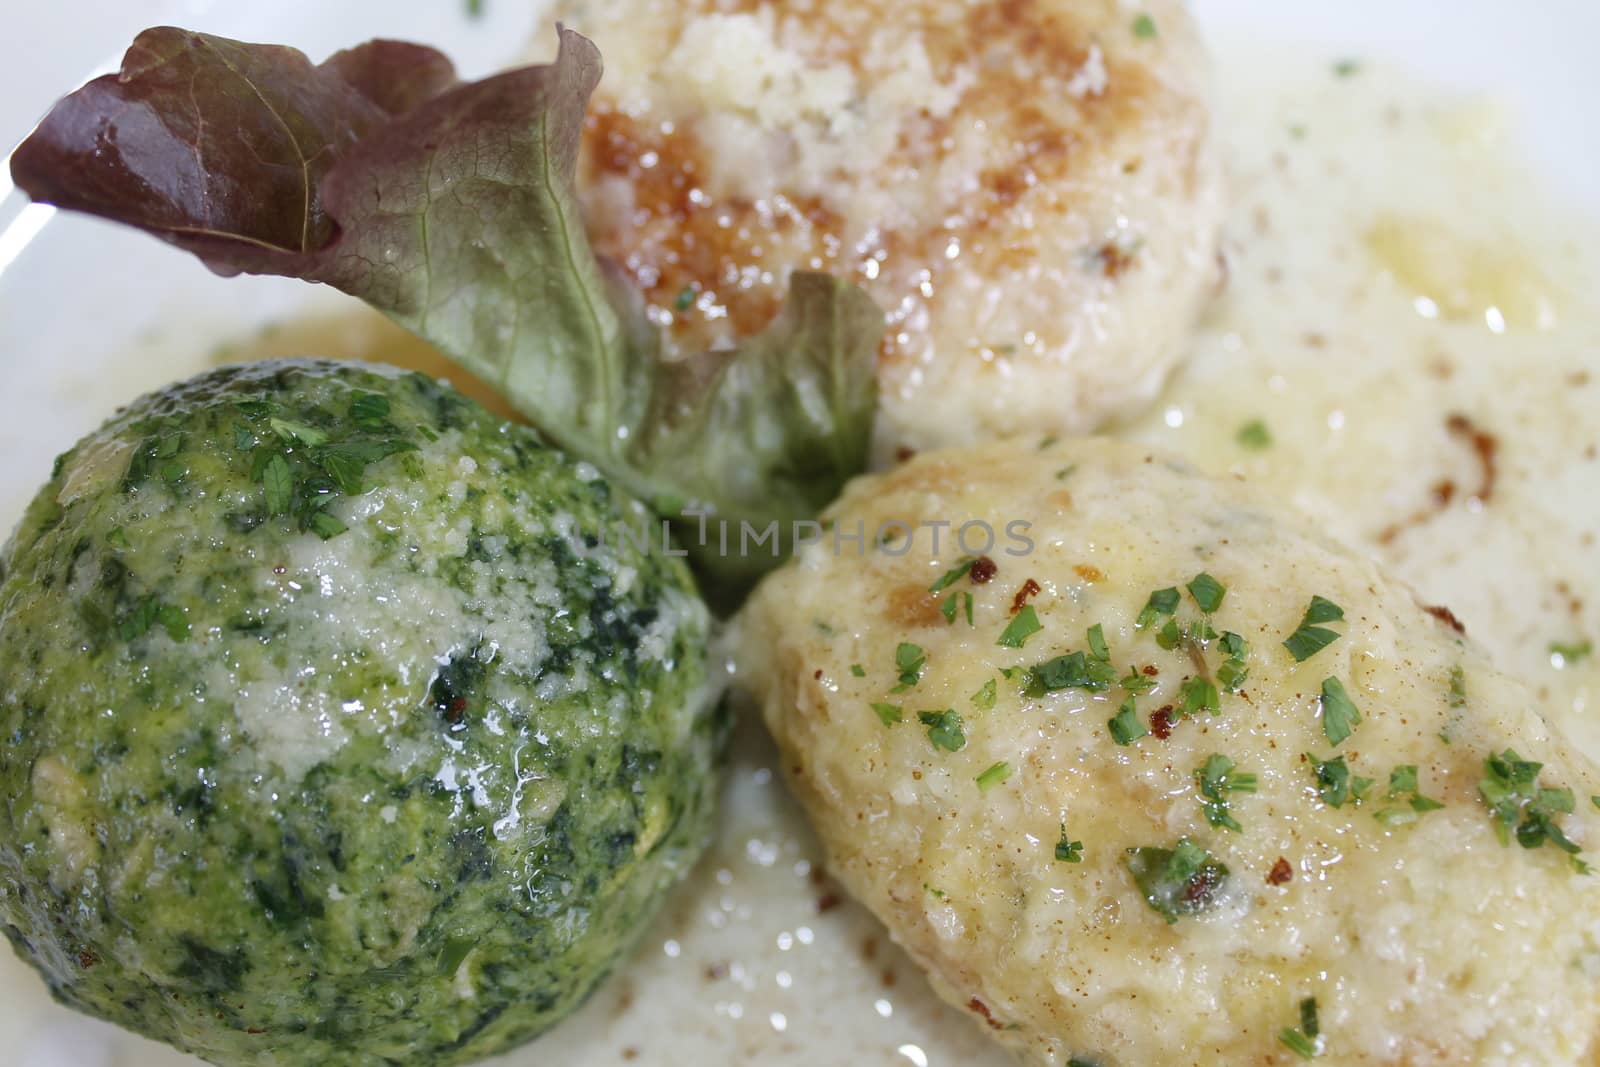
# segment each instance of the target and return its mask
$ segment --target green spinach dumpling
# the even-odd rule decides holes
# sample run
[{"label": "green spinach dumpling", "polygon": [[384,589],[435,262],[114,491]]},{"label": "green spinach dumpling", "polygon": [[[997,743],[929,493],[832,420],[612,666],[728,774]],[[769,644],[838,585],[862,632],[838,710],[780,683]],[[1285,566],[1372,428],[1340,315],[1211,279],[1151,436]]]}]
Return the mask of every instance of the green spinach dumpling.
[{"label": "green spinach dumpling", "polygon": [[[682,562],[660,550],[660,522],[598,475],[431,379],[397,371],[298,359],[218,370],[141,399],[63,455],[0,560],[0,924],[63,1002],[222,1064],[445,1064],[477,1059],[542,1032],[578,1004],[625,949],[707,840],[719,726],[707,657],[708,615]],[[615,531],[654,525],[650,553]]]}]

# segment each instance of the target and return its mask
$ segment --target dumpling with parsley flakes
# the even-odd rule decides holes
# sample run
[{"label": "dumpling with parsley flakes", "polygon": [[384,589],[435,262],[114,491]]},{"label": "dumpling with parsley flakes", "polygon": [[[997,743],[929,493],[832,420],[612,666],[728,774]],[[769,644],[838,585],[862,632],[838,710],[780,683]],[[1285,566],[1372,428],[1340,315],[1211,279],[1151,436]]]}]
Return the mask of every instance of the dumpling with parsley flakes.
[{"label": "dumpling with parsley flakes", "polygon": [[1120,0],[818,0],[806,4],[712,0],[561,0],[552,15],[597,41],[609,59],[587,122],[579,184],[592,243],[637,285],[672,351],[692,352],[756,332],[775,316],[792,271],[821,269],[860,284],[887,313],[888,331],[881,350],[879,439],[886,452],[979,441],[1014,432],[1085,432],[1147,403],[1183,356],[1195,319],[1218,285],[1222,182],[1209,105],[1209,64],[1192,16],[1178,0],[1130,4]]},{"label": "dumpling with parsley flakes", "polygon": [[924,967],[941,996],[1032,1063],[1103,1065],[1327,1062],[1352,1065],[1593,1064],[1600,1049],[1600,822],[1600,772],[1543,719],[1525,685],[1494,670],[1484,650],[1379,569],[1236,483],[1210,480],[1174,458],[1115,441],[1028,441],[924,454],[893,471],[856,480],[828,515],[833,533],[764,581],[743,613],[740,670],[781,747],[790,782],[824,841],[832,870]]},{"label": "dumpling with parsley flakes", "polygon": [[0,559],[0,926],[61,1002],[222,1064],[454,1064],[482,1058],[545,1031],[581,1001],[626,949],[707,841],[720,726],[705,652],[709,618],[680,559],[599,538],[603,527],[657,520],[599,475],[428,377],[388,369],[295,359],[217,370],[138,400],[61,457]]}]

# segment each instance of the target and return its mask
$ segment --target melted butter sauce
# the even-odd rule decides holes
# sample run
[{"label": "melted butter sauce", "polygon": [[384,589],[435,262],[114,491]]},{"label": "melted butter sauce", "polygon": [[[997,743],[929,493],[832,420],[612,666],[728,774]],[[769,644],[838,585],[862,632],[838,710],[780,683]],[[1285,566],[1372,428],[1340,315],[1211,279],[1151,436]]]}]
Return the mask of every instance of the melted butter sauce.
[{"label": "melted butter sauce", "polygon": [[[1600,754],[1600,661],[1562,662],[1549,645],[1600,639],[1600,545],[1600,418],[1600,318],[1582,305],[1595,273],[1583,247],[1592,229],[1546,204],[1539,185],[1515,169],[1515,134],[1480,104],[1430,93],[1378,68],[1339,78],[1320,57],[1224,54],[1221,126],[1230,142],[1233,206],[1226,231],[1231,284],[1196,339],[1195,354],[1155,408],[1117,431],[1183,452],[1205,469],[1256,479],[1320,519],[1330,533],[1375,554],[1433,603],[1447,605],[1500,663],[1533,681],[1551,717],[1566,721],[1592,754]],[[943,1006],[875,922],[822,876],[820,851],[781,784],[775,750],[752,722],[737,737],[723,792],[718,841],[627,963],[571,1021],[500,1063],[726,1063],[1002,1064],[1007,1061],[963,1012]],[[197,1062],[53,1006],[33,974],[9,956],[0,961],[0,1044],[22,1067],[154,1067]],[[422,345],[373,316],[343,314],[288,324],[248,342],[206,351],[192,339],[153,338],[165,381],[220,361],[308,352],[390,361],[447,376],[482,399],[492,395]],[[1274,442],[1261,450],[1239,444],[1238,429],[1259,418]],[[101,382],[107,410],[130,393],[121,382]]]}]

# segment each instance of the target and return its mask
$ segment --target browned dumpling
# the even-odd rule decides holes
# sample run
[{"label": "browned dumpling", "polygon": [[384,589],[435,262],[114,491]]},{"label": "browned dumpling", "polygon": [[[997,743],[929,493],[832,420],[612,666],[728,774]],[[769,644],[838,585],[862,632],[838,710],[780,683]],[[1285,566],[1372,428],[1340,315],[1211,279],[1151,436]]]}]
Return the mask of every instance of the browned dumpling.
[{"label": "browned dumpling", "polygon": [[857,280],[888,313],[880,441],[886,450],[976,441],[1013,431],[1082,432],[1146,403],[1184,352],[1186,334],[1218,276],[1219,174],[1210,132],[1205,58],[1187,10],[1170,0],[817,0],[804,4],[710,0],[561,0],[556,16],[598,41],[608,66],[592,108],[581,184],[592,240],[639,284],[672,346],[716,345],[756,331],[773,316],[792,269],[820,269]]},{"label": "browned dumpling", "polygon": [[857,480],[828,515],[833,531],[763,583],[743,613],[742,671],[781,747],[790,782],[824,841],[833,871],[928,971],[938,992],[1032,1062],[1056,1065],[1289,1064],[1304,1052],[1338,1065],[1593,1064],[1600,1049],[1600,879],[1584,870],[1600,848],[1597,769],[1541,719],[1524,684],[1495,671],[1483,651],[1371,563],[1273,510],[1241,484],[1216,482],[1139,447],[1092,439],[1044,446],[1033,440],[926,454],[890,473]]}]

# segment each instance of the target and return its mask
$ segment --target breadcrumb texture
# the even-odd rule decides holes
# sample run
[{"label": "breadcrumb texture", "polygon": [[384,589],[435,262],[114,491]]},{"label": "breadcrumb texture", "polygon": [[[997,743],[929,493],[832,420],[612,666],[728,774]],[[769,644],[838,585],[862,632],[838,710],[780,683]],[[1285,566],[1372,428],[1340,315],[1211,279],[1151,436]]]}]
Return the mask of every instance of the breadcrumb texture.
[{"label": "breadcrumb texture", "polygon": [[1174,1],[1132,6],[1117,0],[816,0],[802,5],[730,0],[562,0],[554,14],[599,43],[608,65],[589,117],[581,186],[592,240],[641,290],[671,349],[726,344],[771,320],[792,269],[828,270],[862,284],[889,314],[880,372],[884,410],[879,439],[886,451],[974,441],[1023,430],[1082,432],[1147,402],[1184,351],[1187,331],[1219,278],[1220,173],[1210,130],[1206,60],[1187,10]]},{"label": "breadcrumb texture", "polygon": [[[1131,445],[1090,440],[1042,446],[1032,441],[926,454],[889,473],[857,480],[830,514],[840,532],[899,522],[1031,519],[1032,553],[1013,557],[998,543],[991,580],[927,590],[963,556],[948,532],[935,552],[927,530],[860,554],[825,541],[765,581],[745,611],[741,669],[782,749],[789,782],[823,837],[833,871],[928,971],[937,992],[1034,1064],[1258,1064],[1298,1062],[1278,1035],[1300,1025],[1299,1002],[1317,998],[1323,1063],[1373,1065],[1594,1064],[1600,1024],[1600,884],[1556,848],[1501,843],[1479,790],[1487,757],[1509,748],[1543,764],[1538,785],[1573,790],[1578,810],[1557,822],[1590,859],[1600,838],[1591,795],[1600,792],[1596,769],[1542,719],[1523,684],[1490,668],[1485,654],[1368,561],[1279,515],[1241,484],[1206,479],[1179,461]],[[1210,624],[1248,640],[1248,676],[1237,693],[1222,692],[1217,713],[1180,714],[1186,681],[1219,675],[1220,639],[1158,643],[1162,620],[1135,626],[1152,591],[1175,586],[1182,597],[1173,619],[1188,629],[1202,617],[1185,584],[1203,570],[1228,588]],[[1026,678],[1001,672],[1091,648],[1087,629],[1100,624],[1117,678],[1134,671],[1156,684],[1135,699],[1145,736],[1118,746],[1107,725],[1128,693],[1119,685],[1026,692]],[[1171,847],[1182,837],[1207,850],[1230,874],[1173,924],[1147,904],[1128,867],[1128,848]],[[1257,791],[1225,794],[1238,830],[1210,824],[1197,791],[1196,770],[1215,753],[1257,778]],[[1282,645],[1315,593],[1343,607],[1338,639],[1299,664]],[[1339,678],[1363,717],[1337,748],[1325,734],[1321,684]],[[1374,780],[1362,802],[1328,803],[1306,753]],[[1041,628],[1018,649],[996,644],[1027,581]],[[936,746],[921,710],[957,712],[965,740],[958,752]],[[1443,805],[1419,815],[1389,788],[1392,770],[1415,765],[1418,792]],[[925,661],[913,686],[901,690],[900,643],[914,644]],[[974,597],[973,626],[938,609],[951,592]],[[1062,837],[1082,843],[1081,863],[1056,858]],[[872,703],[903,708],[903,720],[887,726]],[[1174,720],[1166,737],[1151,722],[1165,714]]]}]

